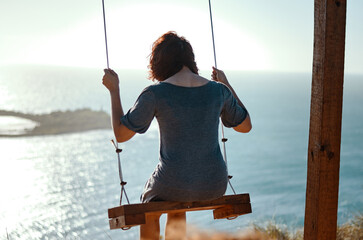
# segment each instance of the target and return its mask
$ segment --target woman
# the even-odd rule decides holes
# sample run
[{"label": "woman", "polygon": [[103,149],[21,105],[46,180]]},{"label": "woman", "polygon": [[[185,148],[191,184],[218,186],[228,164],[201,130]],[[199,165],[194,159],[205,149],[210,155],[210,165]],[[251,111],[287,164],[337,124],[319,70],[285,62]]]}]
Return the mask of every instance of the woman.
[{"label": "woman", "polygon": [[[215,199],[224,195],[228,182],[226,166],[221,153],[218,140],[219,117],[226,127],[232,127],[239,132],[250,132],[251,124],[249,114],[229,83],[223,71],[213,68],[212,81],[199,76],[192,47],[186,39],[173,32],[168,32],[156,40],[153,45],[149,63],[150,74],[149,78],[158,81],[158,83],[145,88],[132,108],[124,116],[119,93],[119,82],[117,74],[109,69],[105,69],[103,83],[110,92],[112,109],[112,124],[115,136],[118,142],[124,142],[133,137],[135,133],[145,133],[154,117],[158,120],[160,135],[160,161],[155,170],[146,184],[141,197],[141,202],[158,201],[195,201]],[[148,216],[146,224],[141,226],[141,239],[159,239],[159,216]],[[185,213],[177,214],[168,214],[166,233],[167,238],[170,224],[177,219],[185,220]]]}]

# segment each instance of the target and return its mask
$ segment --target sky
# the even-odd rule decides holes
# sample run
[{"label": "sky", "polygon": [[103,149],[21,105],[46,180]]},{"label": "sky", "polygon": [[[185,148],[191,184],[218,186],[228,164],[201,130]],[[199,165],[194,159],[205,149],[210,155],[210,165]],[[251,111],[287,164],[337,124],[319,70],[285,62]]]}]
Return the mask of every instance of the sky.
[{"label": "sky", "polygon": [[[297,72],[311,72],[313,51],[313,30],[314,0],[257,0],[253,1],[241,0],[211,0],[218,67],[225,70]],[[10,1],[0,0],[0,65],[26,64],[53,65],[98,68],[106,68],[105,43],[101,0],[64,0],[60,1],[48,0],[16,0]],[[110,68],[125,69],[146,69],[152,43],[165,32],[172,30],[187,38],[193,46],[199,69],[209,69],[214,64],[208,0],[105,0],[106,20]],[[363,65],[360,58],[363,54],[363,0],[349,0],[347,8],[346,46],[345,71],[351,73],[363,73]]]}]

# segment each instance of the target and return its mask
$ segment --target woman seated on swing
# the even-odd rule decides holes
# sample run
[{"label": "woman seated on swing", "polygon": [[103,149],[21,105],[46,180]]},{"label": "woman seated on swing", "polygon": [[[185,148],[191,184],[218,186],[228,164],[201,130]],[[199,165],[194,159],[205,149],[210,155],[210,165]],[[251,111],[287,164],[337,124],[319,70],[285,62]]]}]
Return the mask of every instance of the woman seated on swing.
[{"label": "woman seated on swing", "polygon": [[[213,68],[211,81],[198,75],[198,70],[191,45],[184,37],[180,37],[174,32],[168,32],[156,40],[153,45],[149,63],[150,74],[149,78],[159,82],[144,89],[131,109],[124,115],[119,93],[119,80],[117,74],[111,69],[104,69],[103,83],[109,91],[111,96],[113,131],[118,142],[125,142],[132,138],[135,133],[145,133],[155,116],[158,122],[160,133],[160,152],[158,165],[145,185],[141,198],[141,202],[158,201],[191,201],[212,200],[223,196],[227,188],[228,180],[226,166],[221,153],[218,138],[219,117],[225,127],[233,127],[237,132],[248,133],[251,129],[251,121],[247,111],[229,83],[223,71]],[[159,219],[160,215],[152,216],[147,215],[146,224],[140,226],[140,239],[159,239]],[[183,220],[185,233],[185,213],[168,213],[165,236],[168,240],[171,224],[178,220]]]}]

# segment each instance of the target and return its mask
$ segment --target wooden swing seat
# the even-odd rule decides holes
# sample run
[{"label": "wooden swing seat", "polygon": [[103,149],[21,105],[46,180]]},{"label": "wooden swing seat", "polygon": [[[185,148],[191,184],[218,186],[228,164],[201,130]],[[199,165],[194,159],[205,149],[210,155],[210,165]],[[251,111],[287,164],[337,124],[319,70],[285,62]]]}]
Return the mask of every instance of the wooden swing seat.
[{"label": "wooden swing seat", "polygon": [[164,201],[122,205],[117,207],[108,209],[108,212],[110,229],[127,228],[138,225],[145,224],[145,215],[152,214],[173,213],[190,211],[213,210],[214,219],[234,218],[240,215],[251,213],[252,211],[249,194],[245,193],[246,194],[227,195],[214,200],[187,202]]}]

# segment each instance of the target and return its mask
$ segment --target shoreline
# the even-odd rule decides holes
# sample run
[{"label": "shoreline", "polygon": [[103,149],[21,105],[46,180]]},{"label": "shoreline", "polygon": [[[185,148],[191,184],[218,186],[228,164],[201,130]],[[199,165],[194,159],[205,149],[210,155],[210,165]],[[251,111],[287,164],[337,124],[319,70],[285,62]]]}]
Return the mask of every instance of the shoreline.
[{"label": "shoreline", "polygon": [[24,128],[22,133],[18,134],[4,134],[0,133],[0,137],[12,137],[10,138],[19,137],[35,136],[48,135],[52,135],[68,133],[81,132],[92,130],[101,129],[111,129],[111,123],[110,117],[106,112],[102,111],[95,111],[87,108],[70,111],[57,111],[46,114],[35,114],[23,113],[15,111],[0,110],[0,117],[15,117],[32,121],[37,123],[35,127],[31,129]]}]

